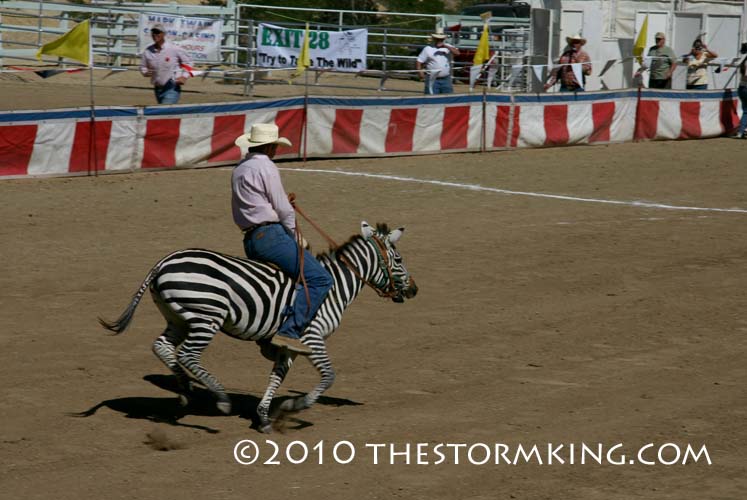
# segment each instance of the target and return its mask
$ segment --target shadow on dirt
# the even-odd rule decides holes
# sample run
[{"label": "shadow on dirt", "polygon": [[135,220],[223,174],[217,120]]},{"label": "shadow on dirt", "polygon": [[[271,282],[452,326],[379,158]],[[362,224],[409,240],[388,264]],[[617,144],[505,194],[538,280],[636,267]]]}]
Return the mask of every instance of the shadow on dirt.
[{"label": "shadow on dirt", "polygon": [[[178,397],[128,397],[105,400],[85,411],[76,413],[70,413],[69,416],[81,418],[93,416],[102,407],[124,414],[126,418],[142,419],[165,424],[202,430],[211,434],[220,433],[218,429],[196,424],[187,424],[179,421],[186,416],[222,417],[226,416],[217,409],[213,397],[206,389],[197,387],[191,394],[189,404],[185,407],[180,404]],[[259,418],[255,412],[261,397],[248,394],[228,393],[232,406],[231,416],[237,416],[251,421],[251,428],[257,429],[259,425]],[[282,402],[296,396],[282,396],[274,398],[271,412],[275,430],[282,431],[291,429],[296,430],[311,426],[313,423],[297,418],[298,412],[286,412],[278,409]],[[152,374],[142,378],[160,388],[177,394],[176,378],[170,375]],[[355,406],[364,404],[347,399],[321,396],[316,404],[332,406]],[[289,391],[297,395],[303,395],[302,391]]]}]

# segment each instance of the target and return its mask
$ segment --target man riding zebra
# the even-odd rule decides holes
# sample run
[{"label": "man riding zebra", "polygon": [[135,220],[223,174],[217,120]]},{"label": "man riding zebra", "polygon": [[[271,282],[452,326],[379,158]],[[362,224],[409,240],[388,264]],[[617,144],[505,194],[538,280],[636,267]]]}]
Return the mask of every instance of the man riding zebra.
[{"label": "man riding zebra", "polygon": [[[231,411],[231,401],[220,382],[201,365],[201,354],[219,330],[238,339],[258,341],[264,356],[274,362],[268,386],[258,406],[259,428],[262,432],[271,432],[269,413],[271,401],[301,349],[290,340],[273,341],[287,321],[294,321],[293,328],[302,335],[299,344],[310,349],[309,359],[321,376],[321,382],[308,394],[285,401],[280,409],[297,410],[310,407],[334,382],[334,372],[327,353],[325,340],[338,328],[343,313],[366,285],[375,289],[380,296],[401,302],[416,295],[417,286],[407,270],[395,245],[403,234],[404,228],[391,230],[383,223],[374,228],[362,221],[360,235],[354,235],[347,243],[315,258],[306,250],[303,261],[304,273],[310,267],[317,276],[311,277],[324,293],[307,301],[303,289],[295,285],[293,277],[300,274],[296,267],[294,274],[282,272],[278,268],[256,260],[246,260],[206,250],[192,249],[175,252],[162,259],[149,272],[127,308],[118,319],[112,322],[100,320],[104,327],[119,334],[127,328],[142,297],[148,289],[167,323],[166,329],[153,344],[153,352],[175,374],[182,403],[187,405],[194,380],[208,389],[216,399],[218,409],[228,415]],[[254,125],[251,134],[239,137],[236,142],[241,147],[251,140],[274,146],[258,150],[251,146],[245,161],[234,171],[234,216],[238,223],[244,221],[241,208],[247,200],[235,200],[239,196],[249,196],[241,190],[253,184],[242,184],[247,170],[257,164],[267,173],[277,169],[270,160],[279,143],[290,143],[269,128]],[[265,238],[284,241],[283,235],[293,242],[283,224],[257,224],[245,235],[244,244],[248,257],[273,252],[269,245],[258,250]],[[279,191],[271,195],[271,206],[282,205],[278,196],[288,202],[276,171]],[[300,316],[280,320],[300,303]],[[279,230],[266,237],[267,229],[274,226]],[[264,155],[255,163],[246,164],[257,155]],[[308,319],[309,323],[299,327],[299,318]],[[299,253],[288,261],[299,261]]]},{"label": "man riding zebra", "polygon": [[302,343],[300,338],[332,286],[332,278],[307,250],[300,248],[294,235],[296,228],[295,213],[282,184],[278,170],[272,159],[275,155],[279,144],[291,147],[291,141],[279,136],[277,124],[254,124],[249,134],[243,134],[234,142],[243,152],[248,149],[244,161],[235,168],[232,175],[232,211],[234,221],[244,233],[243,246],[248,259],[273,263],[298,282],[297,291],[304,288],[300,281],[305,282],[306,300],[302,300],[298,292],[283,323],[271,340],[272,344],[305,355],[311,354],[311,349]]}]

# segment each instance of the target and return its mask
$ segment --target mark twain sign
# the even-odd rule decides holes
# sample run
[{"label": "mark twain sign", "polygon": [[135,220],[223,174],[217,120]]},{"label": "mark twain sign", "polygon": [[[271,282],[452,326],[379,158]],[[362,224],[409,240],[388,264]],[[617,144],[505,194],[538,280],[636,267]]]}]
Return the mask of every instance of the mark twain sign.
[{"label": "mark twain sign", "polygon": [[191,57],[195,63],[220,61],[222,22],[221,20],[206,18],[197,18],[155,13],[142,13],[139,18],[138,37],[138,52],[141,53],[153,42],[150,33],[152,26],[156,24],[162,24],[167,33],[167,39],[171,42],[185,50]]}]

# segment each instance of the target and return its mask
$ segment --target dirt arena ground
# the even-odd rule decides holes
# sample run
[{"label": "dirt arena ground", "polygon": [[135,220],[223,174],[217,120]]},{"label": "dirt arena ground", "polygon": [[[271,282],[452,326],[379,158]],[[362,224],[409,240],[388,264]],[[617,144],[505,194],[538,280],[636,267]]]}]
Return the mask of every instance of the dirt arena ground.
[{"label": "dirt arena ground", "polygon": [[[368,290],[352,305],[328,347],[338,374],[336,383],[318,405],[285,421],[285,431],[266,436],[251,428],[254,409],[271,369],[254,344],[218,336],[206,353],[205,364],[230,390],[236,413],[222,417],[205,404],[183,413],[168,388],[167,371],[149,350],[164,323],[148,297],[141,303],[130,330],[118,337],[107,336],[95,319],[117,317],[152,265],[171,250],[199,246],[241,255],[241,236],[230,220],[229,168],[72,178],[0,181],[0,256],[0,317],[4,382],[0,391],[0,499],[250,498],[597,499],[742,499],[747,488],[747,390],[745,297],[747,214],[745,143],[726,139],[704,141],[630,144],[442,156],[281,163],[286,188],[299,194],[299,204],[339,241],[358,231],[360,220],[407,227],[400,249],[421,290],[418,297],[402,305],[385,302]],[[703,457],[686,465],[602,464],[569,464],[569,444],[609,448],[622,443],[610,459],[635,459],[638,448],[653,442],[643,458],[655,460],[657,447],[669,443],[698,450],[705,444],[712,466]],[[563,446],[564,465],[504,464],[469,465],[464,448],[456,465],[451,451],[445,463],[438,464],[437,443],[474,445],[474,461],[484,460],[484,444],[506,443],[513,458],[518,445],[538,447],[546,464],[548,444]],[[298,362],[278,395],[304,393],[318,381],[315,371],[304,361]],[[282,450],[293,441],[303,441],[311,452],[305,464],[293,465],[281,453],[278,465],[264,465],[274,449],[264,439],[272,439]],[[262,456],[254,465],[238,465],[233,448],[242,439],[255,440]],[[354,444],[357,454],[349,465],[336,464],[331,449],[342,440]],[[340,175],[334,171],[405,177],[422,181]],[[318,250],[326,246],[306,223],[305,234]],[[411,465],[400,454],[390,464],[389,446],[399,453],[411,446]],[[367,444],[385,443],[376,466]],[[672,461],[675,448],[668,446],[661,458]],[[322,463],[313,447],[323,440]],[[301,444],[293,444],[292,457],[301,456]],[[705,210],[671,209],[656,204]],[[121,96],[110,90],[110,103]]]}]

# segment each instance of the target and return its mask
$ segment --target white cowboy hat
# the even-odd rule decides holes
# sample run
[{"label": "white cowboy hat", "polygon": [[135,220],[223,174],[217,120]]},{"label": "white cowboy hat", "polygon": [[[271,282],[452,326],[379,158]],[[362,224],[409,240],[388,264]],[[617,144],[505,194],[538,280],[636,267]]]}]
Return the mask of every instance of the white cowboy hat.
[{"label": "white cowboy hat", "polygon": [[238,137],[235,141],[235,145],[239,147],[244,151],[251,147],[254,147],[266,144],[277,144],[287,146],[293,145],[289,140],[283,137],[279,137],[279,130],[277,125],[270,123],[260,123],[252,125],[250,132],[244,134]]},{"label": "white cowboy hat", "polygon": [[446,39],[447,35],[443,32],[443,28],[439,27],[438,26],[435,33],[431,34],[431,38],[440,40],[442,39]]},{"label": "white cowboy hat", "polygon": [[570,45],[573,40],[577,40],[581,41],[582,45],[586,45],[586,40],[580,33],[572,35],[566,37],[566,42]]}]

